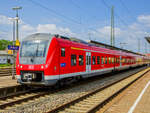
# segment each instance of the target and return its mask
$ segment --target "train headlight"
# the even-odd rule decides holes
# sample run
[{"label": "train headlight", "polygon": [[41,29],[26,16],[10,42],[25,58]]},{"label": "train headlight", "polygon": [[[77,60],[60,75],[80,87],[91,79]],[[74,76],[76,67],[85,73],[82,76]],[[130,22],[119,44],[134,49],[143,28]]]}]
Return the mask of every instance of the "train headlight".
[{"label": "train headlight", "polygon": [[19,67],[19,64],[16,66]]},{"label": "train headlight", "polygon": [[45,67],[41,66],[42,69]]},{"label": "train headlight", "polygon": [[22,66],[19,67],[22,68]]}]

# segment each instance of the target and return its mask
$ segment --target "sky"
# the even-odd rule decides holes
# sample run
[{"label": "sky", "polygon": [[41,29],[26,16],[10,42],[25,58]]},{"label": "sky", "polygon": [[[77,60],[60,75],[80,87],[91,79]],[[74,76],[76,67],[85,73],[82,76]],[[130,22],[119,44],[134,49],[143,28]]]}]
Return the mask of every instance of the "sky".
[{"label": "sky", "polygon": [[[150,0],[0,0],[0,39],[12,40],[13,22],[9,19],[16,16],[16,12],[11,9],[16,6],[20,6],[23,8],[19,12],[19,40],[21,40],[28,35],[35,33],[45,33],[58,34],[70,37],[76,37],[80,39],[87,40],[92,39],[90,40],[95,40],[103,43],[110,44],[111,7],[114,6],[115,43],[115,46],[130,50],[138,53],[138,43],[140,43],[140,52],[145,54],[146,50],[150,53],[150,44],[148,44],[144,38],[146,36],[150,36],[150,6],[149,8]],[[123,42],[125,44],[119,44]]]}]

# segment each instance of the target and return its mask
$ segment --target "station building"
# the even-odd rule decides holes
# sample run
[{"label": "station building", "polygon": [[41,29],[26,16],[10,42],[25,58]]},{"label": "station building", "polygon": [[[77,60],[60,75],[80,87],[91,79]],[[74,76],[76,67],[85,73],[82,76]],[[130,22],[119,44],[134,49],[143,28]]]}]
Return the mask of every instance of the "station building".
[{"label": "station building", "polygon": [[11,63],[12,65],[13,61],[13,55],[12,54],[8,54],[7,50],[3,50],[5,51],[0,51],[0,64],[4,64]]}]

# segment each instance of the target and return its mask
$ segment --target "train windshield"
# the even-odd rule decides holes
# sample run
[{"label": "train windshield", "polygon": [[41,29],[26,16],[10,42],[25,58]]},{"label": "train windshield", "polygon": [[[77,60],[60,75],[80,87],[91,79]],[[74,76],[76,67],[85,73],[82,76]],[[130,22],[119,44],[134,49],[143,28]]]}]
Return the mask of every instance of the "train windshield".
[{"label": "train windshield", "polygon": [[23,41],[22,44],[20,51],[20,57],[45,57],[47,45],[48,45],[48,41],[46,40],[42,41],[44,40],[37,40],[33,41]]}]

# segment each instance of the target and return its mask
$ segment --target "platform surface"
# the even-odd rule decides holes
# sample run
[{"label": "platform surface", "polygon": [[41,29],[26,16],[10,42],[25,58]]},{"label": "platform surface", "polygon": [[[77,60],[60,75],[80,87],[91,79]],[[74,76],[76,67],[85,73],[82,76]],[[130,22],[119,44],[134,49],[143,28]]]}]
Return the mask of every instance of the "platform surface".
[{"label": "platform surface", "polygon": [[98,113],[103,113],[101,112],[106,113],[150,113],[150,72],[146,73],[141,79],[137,80],[134,84],[124,91],[114,99],[115,100],[111,102],[113,103],[109,105],[105,108],[105,111],[104,109],[99,111]]},{"label": "platform surface", "polygon": [[0,77],[0,88],[9,87],[19,85],[17,82],[17,79],[12,79],[12,76],[2,76],[4,77]]}]

